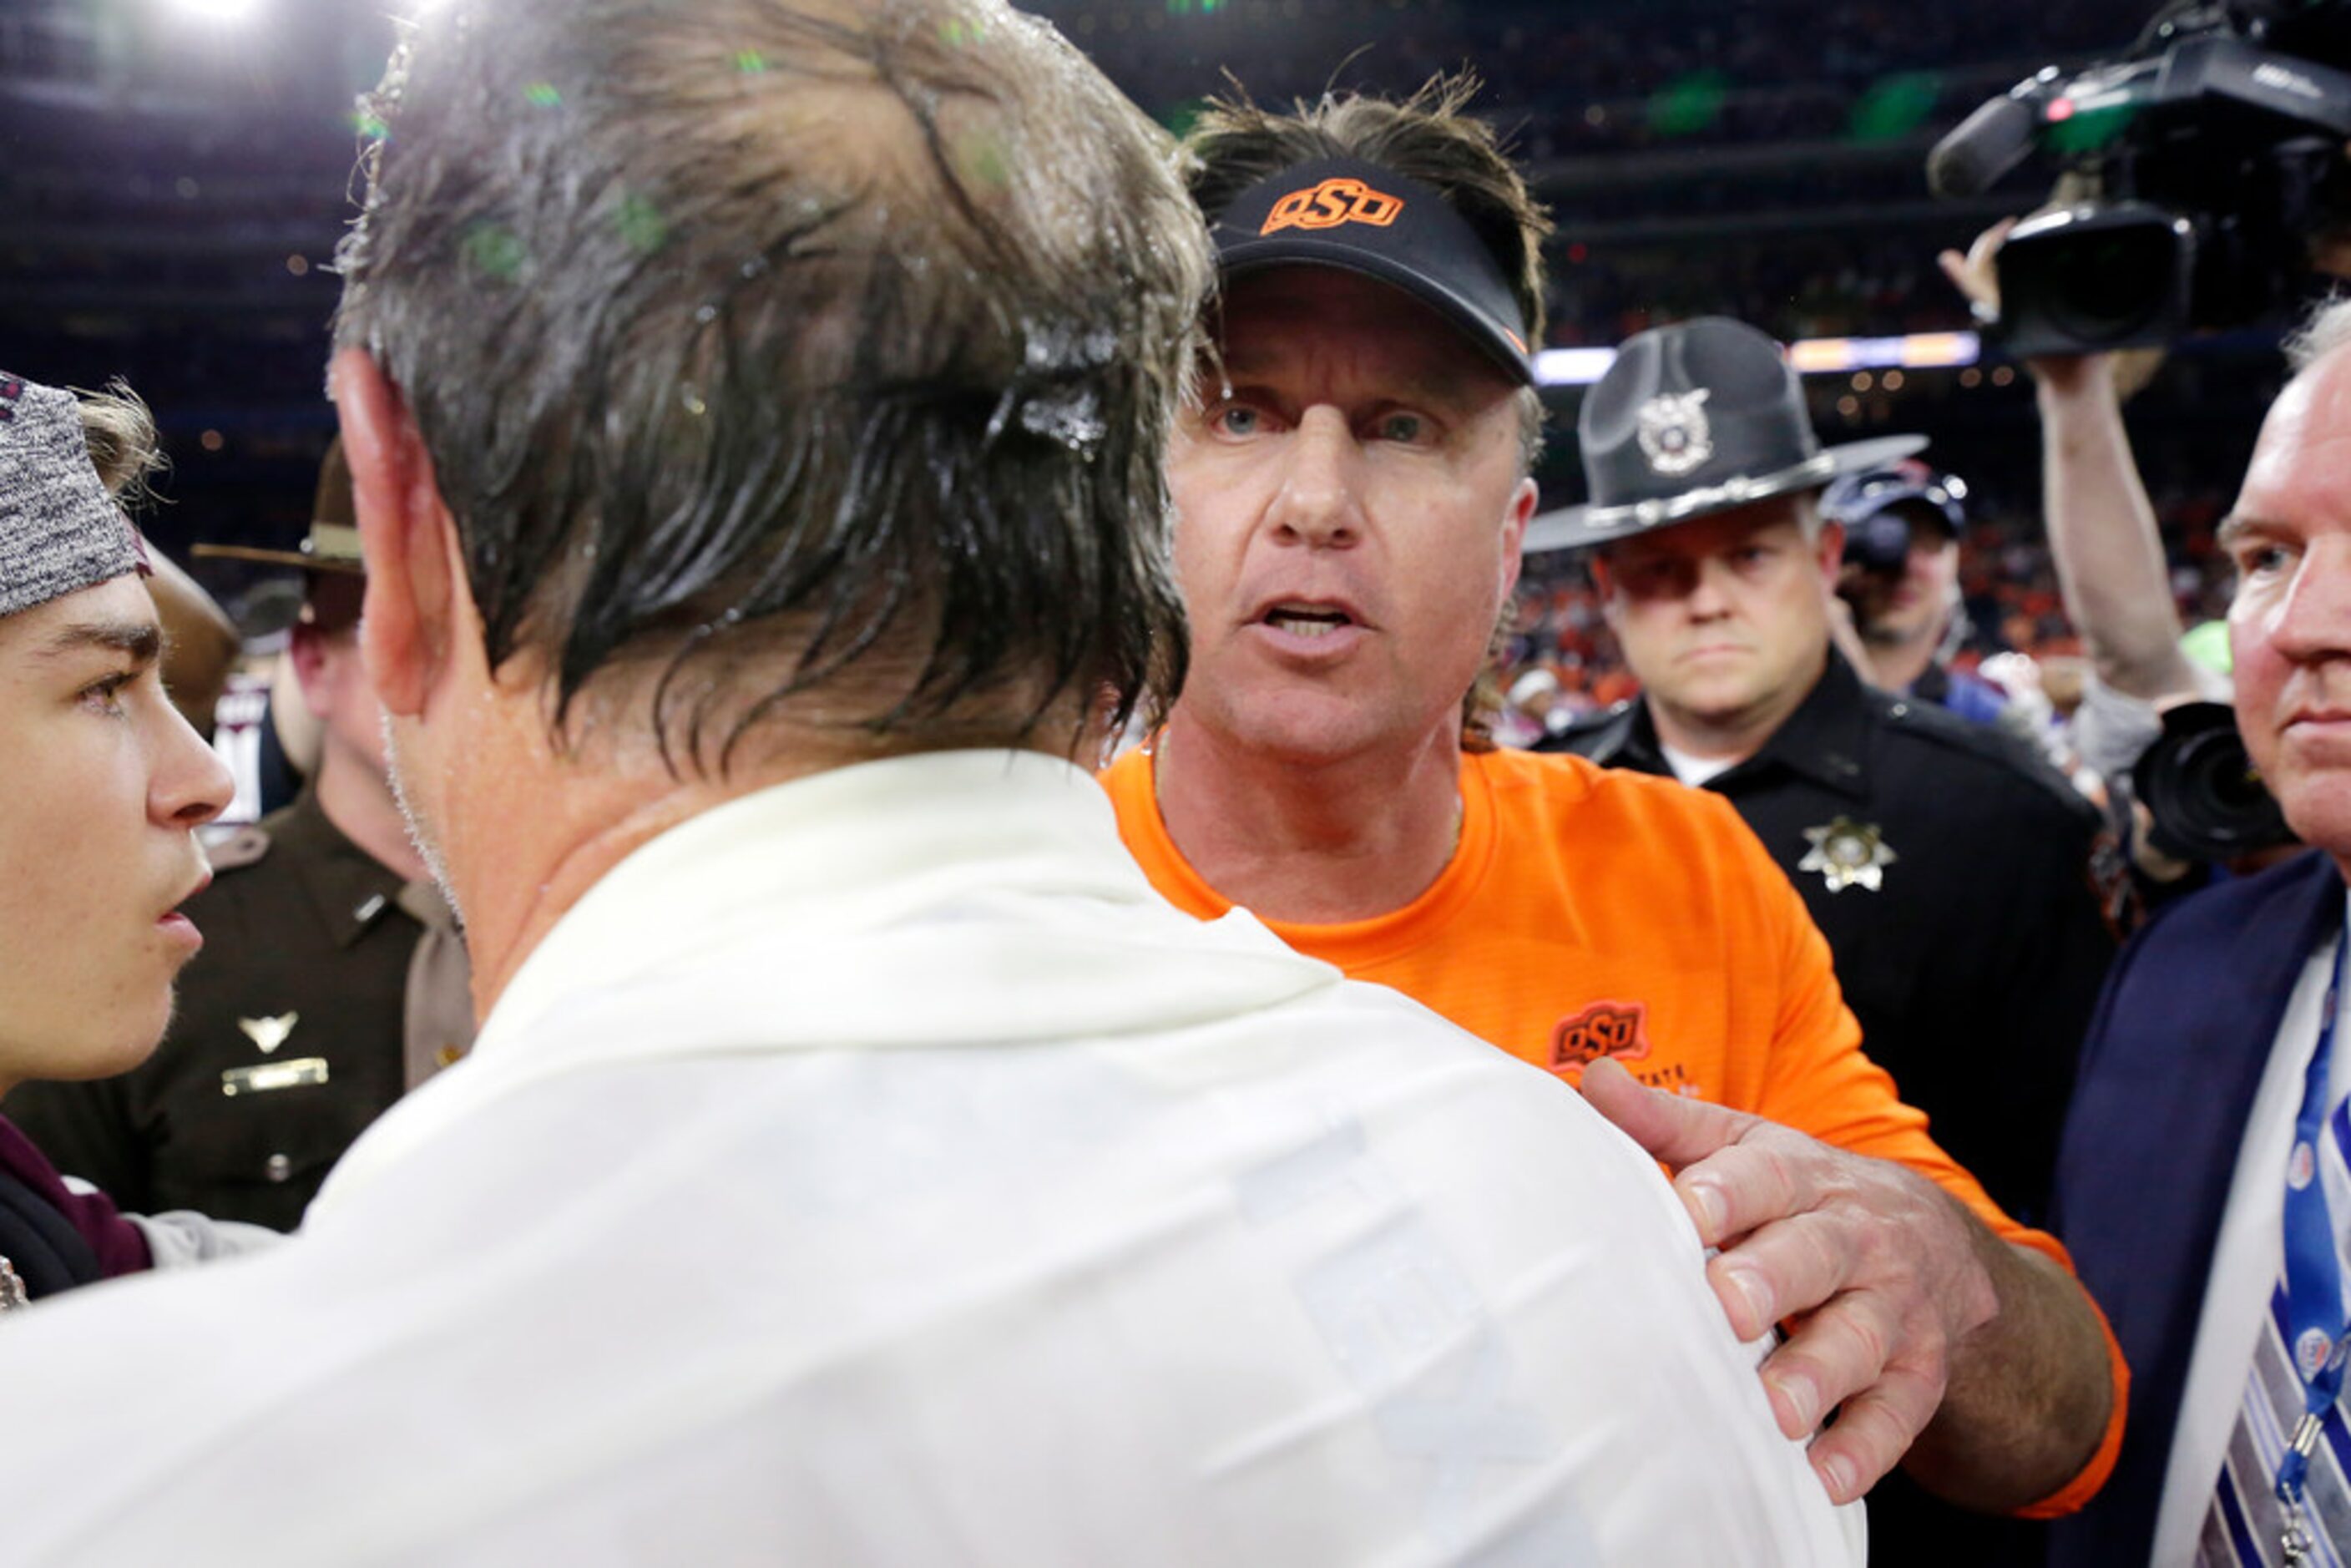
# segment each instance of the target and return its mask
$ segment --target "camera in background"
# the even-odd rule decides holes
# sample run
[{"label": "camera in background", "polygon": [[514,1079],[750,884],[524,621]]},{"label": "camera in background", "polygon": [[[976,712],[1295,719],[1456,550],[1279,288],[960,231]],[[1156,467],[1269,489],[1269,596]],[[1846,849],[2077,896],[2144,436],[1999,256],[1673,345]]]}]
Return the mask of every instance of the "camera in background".
[{"label": "camera in background", "polygon": [[2068,78],[2051,66],[1980,107],[1938,144],[1927,161],[1929,184],[1945,198],[1978,194],[2028,161],[2058,166],[2092,196],[2019,224],[1998,255],[2001,316],[1993,329],[2011,353],[2029,357],[2168,344],[2192,330],[2243,325],[2293,304],[2308,282],[2310,236],[2351,216],[2351,173],[2344,154],[2351,126],[2351,31],[2344,0],[2241,0],[2235,4],[2177,4],[2158,16],[2126,56]]}]

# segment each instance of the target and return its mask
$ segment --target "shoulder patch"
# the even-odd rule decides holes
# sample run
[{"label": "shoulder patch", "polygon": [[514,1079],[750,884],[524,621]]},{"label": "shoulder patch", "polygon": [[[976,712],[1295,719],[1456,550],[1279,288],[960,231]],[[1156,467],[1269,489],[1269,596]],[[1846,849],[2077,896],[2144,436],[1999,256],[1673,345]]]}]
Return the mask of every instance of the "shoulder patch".
[{"label": "shoulder patch", "polygon": [[266,855],[272,843],[268,831],[257,825],[245,825],[235,830],[224,838],[204,846],[207,860],[215,874],[244,868],[258,862]]}]

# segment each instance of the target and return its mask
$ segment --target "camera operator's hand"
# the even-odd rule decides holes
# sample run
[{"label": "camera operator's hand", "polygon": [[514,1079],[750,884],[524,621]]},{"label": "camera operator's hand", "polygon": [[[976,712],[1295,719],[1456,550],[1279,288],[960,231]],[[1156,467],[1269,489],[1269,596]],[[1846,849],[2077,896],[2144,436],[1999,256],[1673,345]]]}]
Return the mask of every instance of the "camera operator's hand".
[{"label": "camera operator's hand", "polygon": [[1945,275],[1968,301],[1977,322],[1987,327],[1999,320],[2000,297],[1995,258],[1999,250],[2021,219],[2013,216],[2001,219],[1976,237],[1964,256],[1954,248],[1939,252],[1937,262]]}]

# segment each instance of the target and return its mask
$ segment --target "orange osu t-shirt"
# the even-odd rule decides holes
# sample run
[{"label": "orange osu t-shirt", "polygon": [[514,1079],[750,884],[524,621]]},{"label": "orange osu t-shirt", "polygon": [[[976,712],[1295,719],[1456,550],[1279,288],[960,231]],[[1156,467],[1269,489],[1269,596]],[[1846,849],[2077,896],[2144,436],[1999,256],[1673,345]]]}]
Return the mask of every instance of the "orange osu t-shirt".
[{"label": "orange osu t-shirt", "polygon": [[[1859,1027],[1841,998],[1827,946],[1795,890],[1725,798],[1633,771],[1604,769],[1580,758],[1502,751],[1464,756],[1460,781],[1463,810],[1458,848],[1438,880],[1404,908],[1369,919],[1330,925],[1264,922],[1285,943],[1359,979],[1394,987],[1473,1033],[1573,1082],[1597,1056],[1614,1055],[1641,1082],[1761,1115],[1854,1153],[1897,1161],[1937,1182],[2003,1238],[2072,1265],[2059,1241],[2013,1221],[1928,1134],[1925,1114],[1901,1102],[1892,1078],[1862,1052]],[[1232,909],[1176,850],[1157,808],[1147,753],[1125,754],[1102,773],[1126,844],[1155,887],[1177,907],[1206,920]],[[2098,1453],[2073,1483],[2025,1512],[2041,1517],[2075,1510],[2102,1485],[2120,1443],[2125,1374],[2108,1336],[2117,1380],[2116,1406]]]}]

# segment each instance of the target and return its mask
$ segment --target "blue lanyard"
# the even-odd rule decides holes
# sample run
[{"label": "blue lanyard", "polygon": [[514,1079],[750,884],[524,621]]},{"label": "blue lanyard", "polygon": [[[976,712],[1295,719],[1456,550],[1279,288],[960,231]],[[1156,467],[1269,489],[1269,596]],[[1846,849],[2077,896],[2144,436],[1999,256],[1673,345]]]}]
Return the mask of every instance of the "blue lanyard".
[{"label": "blue lanyard", "polygon": [[2305,1416],[2297,1427],[2280,1467],[2276,1493],[2288,1509],[2299,1511],[2309,1463],[2325,1419],[2340,1398],[2347,1359],[2351,1359],[2351,1327],[2344,1312],[2341,1264],[2323,1179],[2321,1154],[2326,1131],[2331,1054],[2351,935],[2348,929],[2337,944],[2333,977],[2325,993],[2318,1040],[2305,1075],[2305,1089],[2288,1169],[2283,1219],[2288,1347],[2305,1386]]}]

